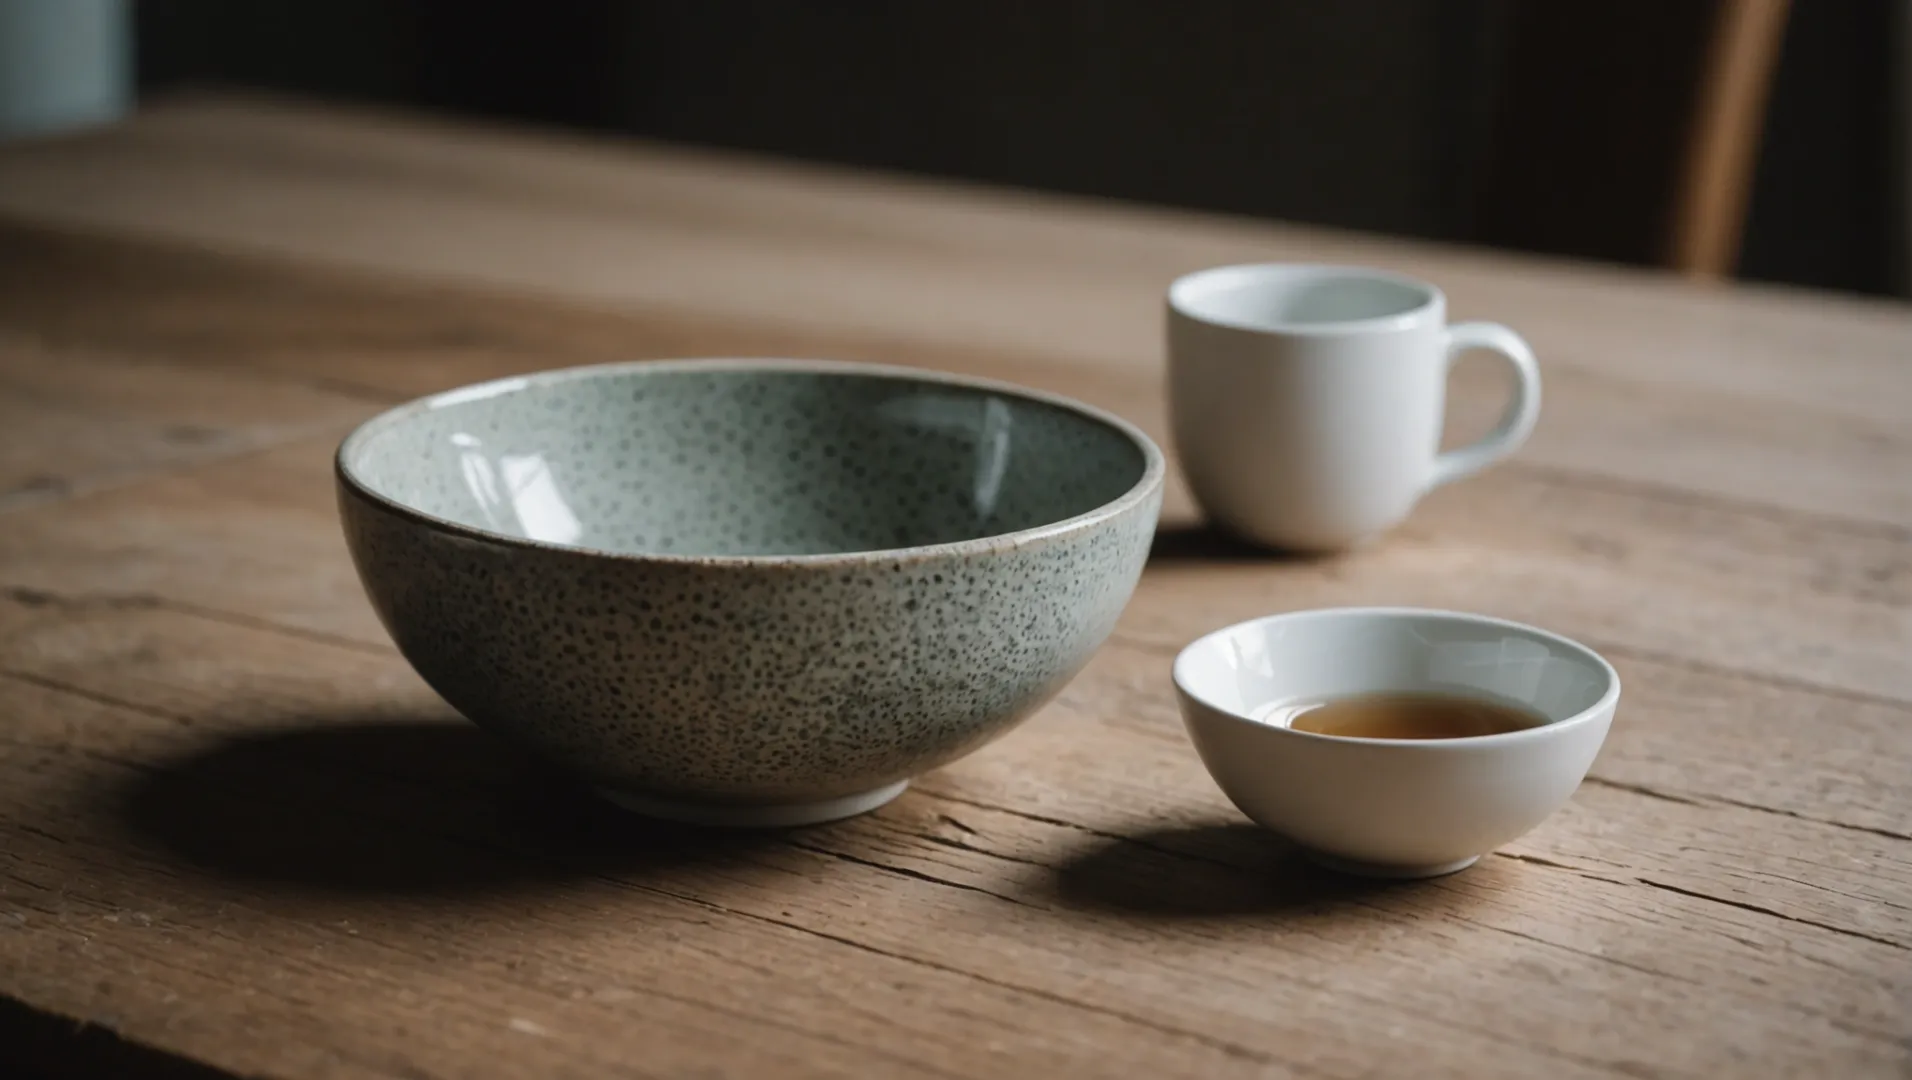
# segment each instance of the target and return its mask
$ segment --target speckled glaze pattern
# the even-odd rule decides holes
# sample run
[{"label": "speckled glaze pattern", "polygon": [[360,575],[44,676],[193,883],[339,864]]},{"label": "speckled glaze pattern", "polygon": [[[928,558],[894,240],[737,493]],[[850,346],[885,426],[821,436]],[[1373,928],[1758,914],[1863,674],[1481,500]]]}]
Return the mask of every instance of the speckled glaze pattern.
[{"label": "speckled glaze pattern", "polygon": [[1136,482],[1145,465],[1144,451],[1122,432],[1057,405],[865,374],[788,371],[767,378],[758,370],[721,366],[532,381],[509,393],[468,398],[370,434],[356,447],[358,478],[396,502],[471,528],[627,554],[750,555],[824,554],[926,546],[1013,532],[1076,516],[1118,498]]},{"label": "speckled glaze pattern", "polygon": [[346,440],[339,454],[340,509],[346,537],[368,595],[404,655],[435,690],[474,722],[547,755],[601,786],[646,797],[714,803],[799,804],[867,793],[955,759],[1006,731],[1061,689],[1103,641],[1129,598],[1148,554],[1161,498],[1162,455],[1129,425],[1071,403],[994,383],[863,365],[727,361],[621,365],[557,372],[439,395],[375,418]]}]

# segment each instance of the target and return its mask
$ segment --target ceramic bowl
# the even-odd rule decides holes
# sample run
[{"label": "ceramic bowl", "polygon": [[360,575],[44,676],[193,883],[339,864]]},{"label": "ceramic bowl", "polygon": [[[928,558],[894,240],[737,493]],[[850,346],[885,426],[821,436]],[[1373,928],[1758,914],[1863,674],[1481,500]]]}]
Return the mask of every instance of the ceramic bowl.
[{"label": "ceramic bowl", "polygon": [[[1206,768],[1229,799],[1252,820],[1295,841],[1320,861],[1340,869],[1382,876],[1419,877],[1456,871],[1533,828],[1568,799],[1589,770],[1606,736],[1621,691],[1617,673],[1599,654],[1568,639],[1532,627],[1476,615],[1419,609],[1347,608],[1274,615],[1226,627],[1189,644],[1172,669],[1185,724]],[[1497,735],[1435,740],[1387,740],[1320,735],[1263,720],[1283,704],[1373,692],[1438,693],[1476,697],[1531,709],[1548,721],[1540,726]]]},{"label": "ceramic bowl", "polygon": [[843,817],[886,803],[914,776],[963,755],[1004,732],[1058,691],[1104,640],[1130,596],[1147,556],[1161,498],[1164,458],[1148,437],[1120,419],[1065,399],[997,383],[899,368],[806,361],[725,360],[634,363],[554,371],[454,390],[401,406],[371,420],[343,440],[335,464],[343,529],[362,582],[384,626],[424,681],[473,722],[575,771],[622,805],[655,815],[708,824],[791,825]]}]

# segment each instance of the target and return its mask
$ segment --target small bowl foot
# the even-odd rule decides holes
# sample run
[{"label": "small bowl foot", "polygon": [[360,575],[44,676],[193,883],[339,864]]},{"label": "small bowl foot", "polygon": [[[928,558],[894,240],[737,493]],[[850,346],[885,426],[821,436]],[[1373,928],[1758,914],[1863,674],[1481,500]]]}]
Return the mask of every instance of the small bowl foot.
[{"label": "small bowl foot", "polygon": [[895,799],[909,786],[906,779],[877,789],[833,799],[801,803],[762,804],[701,802],[602,787],[595,788],[598,794],[615,805],[643,816],[701,826],[739,828],[784,828],[818,824],[850,817],[875,809]]},{"label": "small bowl foot", "polygon": [[1316,851],[1306,851],[1307,858],[1321,866],[1340,873],[1371,878],[1405,879],[1426,878],[1450,874],[1469,867],[1479,860],[1479,855],[1444,863],[1415,865],[1373,863],[1347,859]]}]

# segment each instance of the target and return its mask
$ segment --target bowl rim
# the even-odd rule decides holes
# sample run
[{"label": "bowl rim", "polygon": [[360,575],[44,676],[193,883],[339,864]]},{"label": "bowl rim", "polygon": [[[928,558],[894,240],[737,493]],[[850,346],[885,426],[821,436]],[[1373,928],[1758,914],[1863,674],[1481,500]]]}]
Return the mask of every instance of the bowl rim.
[{"label": "bowl rim", "polygon": [[[1110,412],[1070,397],[1000,380],[901,365],[824,359],[707,357],[623,361],[556,368],[487,380],[428,394],[384,410],[359,424],[341,440],[333,456],[335,477],[352,494],[388,512],[432,530],[509,547],[625,561],[720,567],[746,567],[775,565],[836,566],[877,562],[907,562],[1021,548],[1079,533],[1118,516],[1153,496],[1165,482],[1166,460],[1158,445],[1136,425]],[[1016,398],[1072,413],[1124,435],[1143,455],[1143,470],[1136,483],[1116,498],[1072,517],[1020,530],[936,544],[911,547],[787,555],[725,555],[681,553],[621,552],[594,546],[534,540],[454,521],[422,510],[377,491],[354,471],[347,458],[367,441],[421,414],[462,403],[499,397],[550,384],[609,377],[630,372],[664,372],[706,370],[831,374],[880,378],[978,391]]]},{"label": "bowl rim", "polygon": [[[1592,648],[1566,636],[1526,623],[1463,611],[1405,606],[1347,606],[1280,612],[1235,622],[1202,635],[1179,650],[1171,667],[1172,679],[1177,691],[1215,715],[1284,737],[1326,743],[1390,748],[1397,752],[1441,752],[1507,745],[1554,737],[1589,723],[1616,707],[1622,684],[1612,664]],[[1606,677],[1606,689],[1597,701],[1571,716],[1511,732],[1446,738],[1405,740],[1321,734],[1258,721],[1197,692],[1184,676],[1184,663],[1196,652],[1225,635],[1248,626],[1287,620],[1306,621],[1310,619],[1348,616],[1433,618],[1518,632],[1550,643],[1581,657]]]}]

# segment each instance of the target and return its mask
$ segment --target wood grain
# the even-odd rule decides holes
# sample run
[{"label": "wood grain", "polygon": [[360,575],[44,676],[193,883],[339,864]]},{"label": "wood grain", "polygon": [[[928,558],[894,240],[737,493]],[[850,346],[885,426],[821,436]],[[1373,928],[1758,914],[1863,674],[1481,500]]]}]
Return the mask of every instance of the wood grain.
[{"label": "wood grain", "polygon": [[[308,994],[332,981],[375,1016],[368,997],[437,1002],[457,1031],[482,1029],[487,1009],[581,1036],[613,1022],[558,991],[649,963],[698,1006],[741,993],[727,964],[799,961],[759,937],[768,923],[855,946],[828,963],[853,980],[901,962],[1021,990],[1076,1039],[1091,1035],[1075,1011],[1129,1019],[1165,1052],[1158,1066],[1195,1073],[1231,1058],[1340,1075],[1354,1062],[1285,1057],[1298,1045],[1325,1054],[1385,1019],[1403,1056],[1367,1060],[1404,1068],[1431,1044],[1466,1059],[1497,1053],[1506,1074],[1624,1068],[1634,1038],[1697,1029],[1682,1064],[1699,1072],[1751,1053],[1798,1067],[1835,1060],[1854,1069],[1890,1063],[1912,989],[1912,910],[1893,906],[1912,875],[1903,841],[1797,821],[1748,823],[1758,810],[1681,804],[1597,786],[1485,873],[1426,888],[1368,890],[1311,874],[1255,831],[1235,824],[1174,734],[1166,705],[1136,700],[1109,672],[1133,666],[1115,651],[1066,700],[1013,739],[942,773],[892,812],[826,829],[733,844],[607,822],[454,722],[391,654],[269,637],[190,615],[39,606],[12,613],[9,655],[28,658],[0,688],[13,715],[73,714],[71,698],[114,719],[15,729],[9,774],[10,820],[54,824],[55,840],[22,836],[8,898],[26,918],[82,923],[88,940],[196,924],[175,906],[221,902],[240,987],[259,953],[314,946],[324,959],[297,973]],[[887,1027],[936,1029],[953,989],[941,986],[917,1003],[885,997]],[[89,882],[110,869],[145,882],[99,898],[51,896],[48,881]],[[1045,1033],[985,1014],[978,1021],[1026,1062]],[[1736,883],[1730,868],[1777,853],[1803,881],[1776,874]],[[1615,1010],[1616,1029],[1578,1031],[1573,1017],[1596,1000]],[[77,874],[38,864],[55,849],[97,864]],[[592,937],[620,923],[645,932],[621,947]],[[803,978],[802,968],[758,972],[771,989]],[[1475,1004],[1467,1024],[1443,1012],[1456,992]],[[1385,943],[1391,963],[1379,974],[1358,960]],[[1034,785],[1063,799],[1021,800],[1008,785]],[[944,1018],[940,1048],[945,1055],[965,1034]],[[127,943],[121,962],[165,963]],[[715,954],[683,973],[671,956]],[[671,926],[669,950],[643,939]],[[283,1026],[268,1002],[255,1021]],[[311,925],[345,930],[311,939]]]},{"label": "wood grain", "polygon": [[46,143],[0,160],[0,212],[53,224],[418,280],[544,294],[615,309],[676,313],[789,328],[819,346],[849,339],[897,353],[925,347],[1048,359],[1078,371],[1126,370],[1159,380],[1161,291],[1176,274],[1209,264],[1262,259],[1375,262],[1439,281],[1458,316],[1510,321],[1535,344],[1551,380],[1591,379],[1597,398],[1551,397],[1527,460],[1640,482],[1912,527],[1912,493],[1890,479],[1912,467],[1912,441],[1903,424],[1912,396],[1895,360],[1912,347],[1912,317],[1899,305],[1768,289],[1711,290],[1659,277],[1188,214],[1106,207],[1032,195],[884,182],[822,170],[647,147],[489,133],[321,110],[210,102],[160,110],[110,135]]},{"label": "wood grain", "polygon": [[148,474],[224,458],[334,427],[365,412],[364,402],[345,395],[241,374],[228,375],[110,354],[87,354],[0,330],[0,425],[8,434],[0,449],[0,512],[129,482]]},{"label": "wood grain", "polygon": [[[1912,1064],[1912,587],[1912,318],[1901,308],[1772,291],[1700,290],[1659,278],[1209,219],[308,109],[215,100],[180,104],[105,134],[0,151],[0,436],[0,879],[0,995],[46,1019],[103,1025],[168,1061],[280,1077],[533,1075],[1906,1076]],[[1435,495],[1384,544],[1334,560],[1283,560],[1210,534],[1177,479],[1144,581],[1112,641],[1051,708],[869,817],[775,836],[715,835],[647,825],[613,814],[455,718],[398,659],[361,597],[336,529],[329,455],[343,432],[390,401],[475,379],[563,364],[679,354],[833,355],[970,371],[1062,391],[1121,412],[1165,439],[1154,294],[1178,268],[1294,254],[1382,262],[1438,277],[1464,314],[1505,318],[1539,346],[1550,382],[1541,435],[1515,462]],[[1435,882],[1377,887],[1319,874],[1230,809],[1188,748],[1168,690],[1168,659],[1193,634],[1266,610],[1364,601],[1450,605],[1535,621],[1590,641],[1614,659],[1627,689],[1607,747],[1571,806],[1473,871]],[[1496,381],[1464,371],[1454,390],[1455,440],[1496,410]]]},{"label": "wood grain", "polygon": [[[1335,563],[1332,576],[1305,564],[1277,565],[1241,558],[1200,565],[1184,587],[1170,559],[1157,579],[1175,595],[1159,640],[1168,644],[1267,607],[1363,597],[1477,608],[1516,618],[1559,621],[1609,642],[1739,670],[1766,672],[1853,692],[1911,699],[1912,534],[1890,526],[1793,514],[1735,499],[1682,497],[1657,485],[1560,470],[1522,460],[1477,482],[1437,493],[1386,549]],[[12,265],[65,265],[44,278],[104,285],[121,315],[107,330],[51,297],[0,288],[0,314],[74,353],[148,348],[174,364],[281,374],[306,384],[342,385],[375,403],[478,378],[558,364],[701,353],[821,353],[975,371],[1070,393],[1125,414],[1167,442],[1159,385],[1153,375],[1116,368],[1088,375],[1053,358],[934,346],[904,348],[734,320],[605,314],[516,298],[508,302],[324,274],[268,272],[211,259],[167,261],[161,252],[69,241],[16,229],[0,237],[25,256]],[[262,519],[238,557],[286,561],[207,588],[301,589],[300,567],[336,558],[326,454],[347,425],[342,422],[304,448],[249,458],[227,474],[188,475],[124,500],[163,503],[167,527],[185,544],[196,520],[228,535],[253,513]],[[129,530],[117,513],[144,520],[142,510],[105,498],[24,523],[18,546],[69,561],[67,568],[23,562],[20,576],[73,592],[81,581],[119,580],[136,592],[161,575],[185,585],[177,570],[120,559]],[[313,608],[353,585],[342,565],[334,577],[311,578]],[[1588,388],[1556,378],[1549,391],[1550,413],[1570,410]],[[1178,527],[1193,523],[1193,506],[1178,480],[1170,492],[1166,517]],[[1904,487],[1890,463],[1865,455],[1869,484]],[[1797,614],[1780,634],[1762,616],[1777,603]],[[276,504],[295,496],[305,515],[295,527]],[[1710,430],[1674,427],[1699,447],[1714,446]],[[76,558],[90,549],[116,563],[110,570]],[[1774,443],[1767,453],[1832,457]],[[352,623],[382,641],[362,612],[350,611]],[[207,578],[225,578],[214,559],[205,563]],[[301,625],[340,630],[309,615]],[[1739,414],[1706,404],[1695,413]],[[1166,551],[1190,536],[1172,532]],[[241,314],[223,315],[222,296]]]}]

